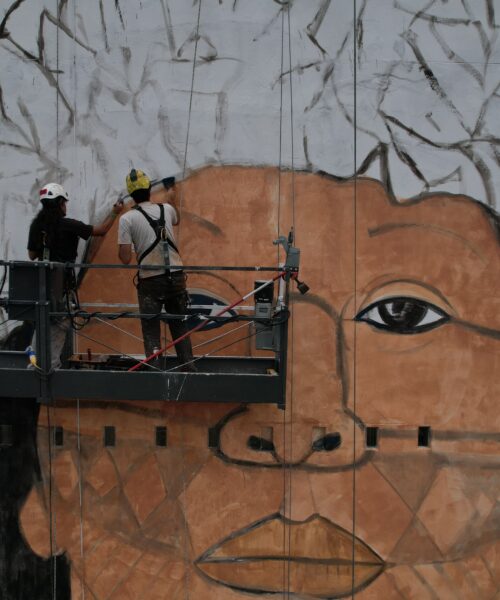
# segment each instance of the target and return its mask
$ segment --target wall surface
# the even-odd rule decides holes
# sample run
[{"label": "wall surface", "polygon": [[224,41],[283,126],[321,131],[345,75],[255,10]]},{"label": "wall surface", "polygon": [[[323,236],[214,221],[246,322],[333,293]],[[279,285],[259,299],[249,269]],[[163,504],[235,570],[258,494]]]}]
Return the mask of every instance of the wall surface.
[{"label": "wall surface", "polygon": [[[93,402],[58,399],[54,407],[37,409],[34,401],[1,400],[1,423],[13,425],[14,445],[0,450],[2,497],[0,501],[0,596],[8,600],[52,598],[238,600],[246,598],[500,599],[499,371],[500,366],[499,157],[499,0],[163,0],[135,2],[128,0],[9,0],[0,10],[0,257],[24,260],[28,225],[38,209],[37,190],[48,181],[62,182],[70,194],[69,216],[97,224],[124,189],[124,176],[133,165],[155,178],[178,177],[182,222],[175,233],[186,265],[273,265],[280,259],[271,241],[293,227],[301,254],[301,276],[312,289],[307,295],[292,294],[286,411],[270,406],[231,404]],[[75,336],[79,351],[141,353],[139,324],[113,322],[118,329],[93,321]],[[136,303],[131,271],[90,270],[79,289],[82,302]],[[190,274],[188,288],[229,303],[253,287],[254,274]],[[195,336],[196,354],[211,352],[255,356],[253,342],[233,326],[230,349],[210,340],[221,328]],[[116,225],[89,255],[95,263],[117,263]],[[116,428],[116,446],[104,447],[103,429]],[[63,426],[64,443],[56,448],[48,430]],[[155,445],[156,427],[167,427],[167,447]],[[27,340],[19,333],[4,343],[24,349]],[[367,448],[367,434],[377,430],[377,447]],[[430,431],[429,443],[417,445],[424,431]]]}]

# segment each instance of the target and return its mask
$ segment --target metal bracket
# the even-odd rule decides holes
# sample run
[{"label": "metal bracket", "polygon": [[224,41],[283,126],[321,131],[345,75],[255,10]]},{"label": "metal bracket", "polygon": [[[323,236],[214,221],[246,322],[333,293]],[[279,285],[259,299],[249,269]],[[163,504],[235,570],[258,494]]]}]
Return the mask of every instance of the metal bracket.
[{"label": "metal bracket", "polygon": [[273,243],[275,245],[282,245],[286,254],[286,258],[284,268],[288,272],[286,276],[289,280],[291,273],[297,273],[299,269],[300,259],[300,250],[293,246],[294,239],[293,228],[287,237],[283,236],[278,237]]}]

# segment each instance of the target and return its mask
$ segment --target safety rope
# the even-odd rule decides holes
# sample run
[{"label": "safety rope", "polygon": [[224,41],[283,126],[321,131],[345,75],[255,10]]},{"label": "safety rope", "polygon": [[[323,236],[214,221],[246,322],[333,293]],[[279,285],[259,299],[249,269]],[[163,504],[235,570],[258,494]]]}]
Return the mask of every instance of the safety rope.
[{"label": "safety rope", "polygon": [[[197,55],[201,14],[201,10],[202,0],[198,0],[198,10],[192,71],[187,124],[182,177],[182,183],[181,192],[179,198],[179,219],[182,215],[182,209],[187,163],[192,107]],[[186,466],[185,453],[185,431],[184,424],[182,421],[181,428],[181,467],[183,492],[182,509],[184,524],[184,534],[185,538],[184,543],[185,577],[185,598],[189,600],[189,595],[190,577],[188,539],[189,533],[186,512],[186,508],[184,504],[184,499],[186,496],[186,485],[185,470]],[[180,245],[181,235],[181,230],[179,224],[178,239]],[[166,337],[164,328],[164,339]]]},{"label": "safety rope", "polygon": [[[290,460],[288,460],[289,478],[288,476],[289,490],[289,506],[291,515],[292,504],[293,484],[292,480],[293,444],[294,439],[293,435],[294,405],[294,332],[293,299],[290,298],[290,343],[289,348],[290,380],[289,406],[289,430]],[[288,42],[289,76],[290,98],[290,132],[291,154],[291,183],[292,217],[292,227],[294,238],[294,243],[296,243],[295,212],[295,176],[294,153],[293,90],[291,36],[291,21],[290,16],[292,4],[289,2],[287,6]],[[288,540],[289,560],[287,561],[288,567],[288,578],[287,597],[290,598],[291,576],[291,528],[289,525],[288,532]]]},{"label": "safety rope", "polygon": [[85,564],[84,545],[83,516],[83,497],[82,474],[81,447],[80,411],[80,399],[77,398],[76,406],[77,410],[77,444],[78,470],[79,492],[79,510],[80,532],[80,550],[81,566],[80,571],[81,593],[83,600],[85,600],[85,576],[86,568]]},{"label": "safety rope", "polygon": [[56,539],[56,519],[53,507],[53,468],[52,445],[52,424],[51,413],[51,402],[46,406],[47,418],[48,446],[48,464],[49,468],[48,479],[49,496],[48,500],[49,514],[50,557],[51,563],[51,580],[53,600],[56,600],[57,592],[57,558],[54,550],[57,548]]},{"label": "safety rope", "polygon": [[[57,562],[54,553],[52,535],[55,535],[55,515],[52,514],[53,509],[52,498],[52,460],[51,441],[50,412],[49,404],[47,407],[49,447],[49,502],[50,524],[51,546],[51,555],[53,564],[52,587],[53,600],[56,600],[57,594]],[[60,112],[59,107],[59,77],[60,71],[59,56],[60,46],[59,25],[56,28],[56,116],[56,163],[59,176],[59,134],[60,136],[59,123]],[[58,23],[60,18],[60,12],[62,5],[56,0],[56,12]]]},{"label": "safety rope", "polygon": [[[353,143],[354,189],[354,204],[353,208],[354,214],[354,272],[353,276],[354,280],[354,306],[357,307],[357,192],[357,63],[358,59],[357,46],[358,30],[357,25],[357,0],[353,0],[353,75],[354,79],[353,100],[354,104],[353,119],[354,136]],[[355,552],[356,530],[356,454],[357,432],[356,424],[357,422],[357,388],[356,384],[357,374],[356,364],[357,348],[356,321],[353,325],[353,416],[352,422],[353,432],[353,483],[352,506],[352,567],[351,596],[354,600],[355,588]]]},{"label": "safety rope", "polygon": [[[280,92],[279,123],[279,147],[278,170],[278,199],[277,222],[277,233],[278,239],[281,234],[281,215],[282,175],[282,157],[283,135],[283,86],[284,64],[284,32],[285,28],[284,7],[281,7],[281,41],[280,64]],[[287,472],[283,468],[282,479],[283,513],[283,517],[287,516]],[[287,462],[286,455],[287,440],[286,431],[286,397],[285,400],[285,410],[283,410],[282,419],[283,455],[285,462]],[[282,565],[283,570],[282,575],[282,588],[284,592],[287,589],[288,583],[288,577],[289,561],[283,560]],[[283,521],[282,553],[284,558],[291,553],[286,548],[287,537],[285,521]],[[277,264],[280,265],[280,245],[278,245],[277,252]]]}]

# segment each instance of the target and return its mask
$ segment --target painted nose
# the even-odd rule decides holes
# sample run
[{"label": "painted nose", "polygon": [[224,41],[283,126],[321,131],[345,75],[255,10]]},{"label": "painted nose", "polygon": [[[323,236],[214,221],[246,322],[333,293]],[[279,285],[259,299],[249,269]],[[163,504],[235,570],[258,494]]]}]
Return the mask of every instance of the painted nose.
[{"label": "painted nose", "polygon": [[290,465],[301,468],[345,469],[360,459],[364,451],[363,426],[350,409],[349,396],[349,383],[352,379],[352,370],[349,366],[345,332],[341,319],[332,311],[330,316],[321,306],[299,306],[295,310],[294,319],[297,324],[291,340],[294,350],[288,372],[286,410],[282,411],[273,406],[253,405],[237,415],[235,419],[226,419],[220,433],[220,447],[226,458],[245,461],[247,465]]}]

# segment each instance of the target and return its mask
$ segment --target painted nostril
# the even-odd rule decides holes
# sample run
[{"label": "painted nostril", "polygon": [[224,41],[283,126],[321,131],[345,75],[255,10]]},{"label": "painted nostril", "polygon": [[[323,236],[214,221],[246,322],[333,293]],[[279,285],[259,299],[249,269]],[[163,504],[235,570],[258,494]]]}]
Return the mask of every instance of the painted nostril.
[{"label": "painted nostril", "polygon": [[325,451],[329,452],[334,450],[341,445],[341,434],[337,432],[331,433],[321,437],[313,442],[312,447],[314,451]]},{"label": "painted nostril", "polygon": [[274,451],[275,448],[273,442],[264,438],[252,435],[248,437],[247,443],[248,447],[255,451],[268,452]]}]

